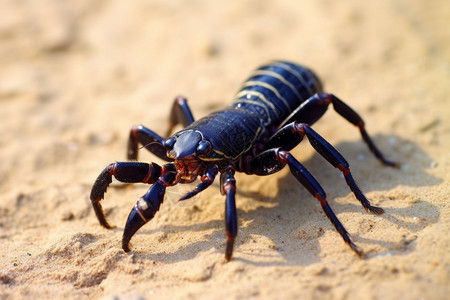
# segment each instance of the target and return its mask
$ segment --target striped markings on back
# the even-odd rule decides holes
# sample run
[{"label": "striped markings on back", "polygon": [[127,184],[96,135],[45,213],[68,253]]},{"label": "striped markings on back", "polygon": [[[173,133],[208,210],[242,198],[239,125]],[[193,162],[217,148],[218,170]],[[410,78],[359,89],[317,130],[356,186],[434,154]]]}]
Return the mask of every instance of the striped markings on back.
[{"label": "striped markings on back", "polygon": [[285,78],[280,74],[269,70],[264,70],[258,69],[251,73],[250,77],[258,76],[261,75],[265,75],[273,77],[279,80],[284,84],[290,88],[295,95],[299,98],[303,100],[301,96],[298,92],[294,85]]},{"label": "striped markings on back", "polygon": [[242,86],[242,89],[249,87],[259,86],[267,89],[274,93],[279,100],[283,103],[287,110],[290,110],[289,102],[282,96],[281,96],[279,92],[275,87],[268,83],[263,81],[257,81],[249,80],[245,82],[244,82]]},{"label": "striped markings on back", "polygon": [[287,64],[286,63],[278,62],[273,62],[271,65],[277,66],[282,68],[286,70],[297,78],[304,86],[308,91],[309,94],[312,95],[314,94],[310,87],[301,75],[295,70]]}]

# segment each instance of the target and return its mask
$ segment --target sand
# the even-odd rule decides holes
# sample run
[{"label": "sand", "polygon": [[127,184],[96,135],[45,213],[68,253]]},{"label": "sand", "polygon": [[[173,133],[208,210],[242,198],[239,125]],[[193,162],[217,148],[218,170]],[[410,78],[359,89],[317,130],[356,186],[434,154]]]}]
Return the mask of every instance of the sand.
[{"label": "sand", "polygon": [[[381,0],[377,1],[229,1],[225,2],[201,1],[27,1],[1,0],[0,5],[0,211],[0,299],[394,299],[448,299],[450,290],[449,182],[450,176],[450,5],[448,1]],[[107,230],[99,225],[89,201],[90,188],[100,171],[111,162],[124,161],[128,134],[132,125],[141,123],[162,134],[167,130],[169,109],[176,95],[186,95],[197,118],[226,105],[253,68],[273,59],[291,60],[312,67],[322,79],[328,92],[338,95],[363,116],[370,134],[388,158],[402,163],[400,170],[384,167],[370,154],[357,129],[331,109],[314,127],[347,158],[357,182],[373,204],[384,208],[386,213],[380,216],[366,213],[347,186],[343,177],[305,142],[292,151],[324,187],[331,206],[366,257],[362,260],[349,249],[324,214],[318,202],[285,170],[267,177],[237,175],[237,202],[240,227],[232,262],[225,263],[224,202],[217,181],[196,199],[182,203],[176,201],[187,190],[177,186],[170,190],[159,214],[132,239],[132,252],[126,253],[121,250],[122,231],[129,211],[149,186],[113,184],[102,203],[115,229]],[[139,157],[144,161],[163,162],[142,149]]]}]

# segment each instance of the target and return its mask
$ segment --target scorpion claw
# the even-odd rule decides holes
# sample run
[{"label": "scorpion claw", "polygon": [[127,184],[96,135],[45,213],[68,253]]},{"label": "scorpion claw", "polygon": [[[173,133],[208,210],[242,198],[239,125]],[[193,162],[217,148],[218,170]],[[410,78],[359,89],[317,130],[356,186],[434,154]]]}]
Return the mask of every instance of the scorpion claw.
[{"label": "scorpion claw", "polygon": [[105,168],[100,174],[97,178],[91,191],[90,198],[94,211],[100,224],[104,227],[108,229],[115,227],[110,225],[106,219],[106,216],[103,210],[100,202],[103,198],[109,185],[112,181],[112,171],[114,168],[115,164],[111,164]]},{"label": "scorpion claw", "polygon": [[163,199],[166,187],[166,184],[163,180],[166,179],[170,182],[175,178],[175,174],[171,173],[162,176],[162,181],[161,179],[155,183],[145,195],[138,200],[129,215],[126,223],[123,235],[122,243],[122,247],[125,252],[130,252],[129,243],[133,235],[145,224],[153,218],[156,213],[159,209]]},{"label": "scorpion claw", "polygon": [[115,227],[114,225],[110,225],[106,218],[105,214],[101,205],[100,200],[96,200],[98,201],[92,201],[92,205],[95,213],[98,219],[100,224],[104,227],[108,229],[114,228]]},{"label": "scorpion claw", "polygon": [[147,223],[141,216],[137,210],[135,206],[129,215],[126,223],[123,235],[122,243],[122,247],[125,252],[129,252],[130,250],[129,243],[132,237],[143,225]]}]

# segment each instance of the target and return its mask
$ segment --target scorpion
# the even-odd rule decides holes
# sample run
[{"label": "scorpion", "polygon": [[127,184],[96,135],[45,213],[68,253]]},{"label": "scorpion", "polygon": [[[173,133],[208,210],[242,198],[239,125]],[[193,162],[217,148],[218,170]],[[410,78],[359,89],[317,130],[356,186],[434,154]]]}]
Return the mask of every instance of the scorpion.
[{"label": "scorpion", "polygon": [[[347,160],[328,142],[311,127],[326,111],[331,103],[336,112],[359,129],[363,140],[376,158],[385,166],[398,167],[397,163],[387,160],[367,133],[363,119],[350,107],[334,95],[323,91],[322,83],[312,70],[303,66],[285,61],[274,61],[255,70],[243,84],[231,103],[225,109],[214,112],[200,119],[195,120],[186,100],[182,95],[175,98],[170,115],[170,124],[166,139],[142,125],[132,127],[129,136],[127,151],[128,162],[115,162],[110,164],[100,173],[93,186],[90,197],[96,216],[103,227],[112,229],[102,208],[101,202],[113,177],[120,182],[129,183],[144,183],[152,185],[144,196],[139,198],[128,216],[123,233],[122,247],[125,252],[130,252],[130,240],[139,229],[153,218],[163,202],[166,188],[178,184],[193,183],[199,176],[201,183],[178,200],[182,201],[188,199],[208,188],[214,181],[217,174],[220,173],[220,191],[225,197],[225,223],[226,240],[225,261],[231,261],[235,241],[238,231],[238,220],[236,206],[236,187],[235,172],[264,176],[276,173],[288,165],[291,173],[318,201],[326,215],[345,242],[358,256],[363,257],[363,252],[351,239],[349,234],[329,205],[324,190],[314,177],[290,152],[306,136],[311,146],[324,158],[342,173],[350,189],[366,210],[377,215],[384,213],[383,208],[372,206],[353,178]],[[169,163],[162,165],[155,163],[138,162],[138,148],[139,144],[161,159]],[[184,125],[183,129],[170,136],[174,128],[178,124]]]}]

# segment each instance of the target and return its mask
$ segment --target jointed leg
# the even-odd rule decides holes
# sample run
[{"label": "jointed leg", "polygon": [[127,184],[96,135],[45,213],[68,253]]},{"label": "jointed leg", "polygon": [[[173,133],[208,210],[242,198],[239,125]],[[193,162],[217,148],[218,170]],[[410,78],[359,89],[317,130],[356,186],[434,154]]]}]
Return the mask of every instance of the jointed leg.
[{"label": "jointed leg", "polygon": [[[342,172],[348,185],[358,200],[359,200],[366,210],[370,211],[376,214],[380,214],[384,212],[382,208],[371,206],[370,203],[357,185],[350,171],[348,163],[342,155],[330,144],[307,124],[294,122],[287,125],[281,129],[268,141],[267,146],[275,147],[276,146],[287,151],[291,149],[302,140],[305,135],[307,136],[310,143],[320,155],[324,157],[327,161]],[[288,146],[284,146],[285,143]],[[257,162],[251,162],[254,164]]]},{"label": "jointed leg", "polygon": [[166,133],[166,137],[169,137],[173,129],[177,124],[181,124],[185,127],[194,122],[194,118],[192,113],[190,109],[186,98],[182,96],[178,96],[175,100],[172,107],[169,120],[170,122],[168,130]]},{"label": "jointed leg", "polygon": [[221,181],[220,179],[222,190],[221,188],[222,193],[226,195],[225,210],[225,223],[227,242],[226,246],[225,259],[230,262],[232,256],[235,238],[237,237],[238,227],[237,214],[235,200],[236,186],[236,182],[234,176],[235,171],[231,168],[227,168],[221,175]]},{"label": "jointed leg", "polygon": [[291,172],[297,179],[301,183],[305,186],[308,190],[320,203],[325,213],[344,240],[359,256],[362,256],[362,252],[351,240],[348,233],[345,228],[341,223],[329,205],[326,199],[326,195],[320,185],[313,176],[309,173],[307,169],[296,160],[289,152],[285,151],[280,151],[278,155],[281,161],[285,161],[289,166]]},{"label": "jointed leg", "polygon": [[[128,142],[127,155],[128,160],[138,160],[138,145],[141,144],[148,150],[158,157],[166,161],[172,161],[172,159],[168,158],[166,154],[166,148],[162,145],[165,139],[156,133],[142,125],[137,125],[131,129]],[[169,121],[170,121],[168,133],[166,135],[168,138],[175,125],[180,123],[186,126],[192,123],[194,119],[186,100],[184,97],[178,96],[175,100],[170,114]]]},{"label": "jointed leg", "polygon": [[278,148],[264,151],[253,160],[250,165],[250,168],[253,173],[259,175],[268,175],[282,169],[288,163],[291,172],[295,177],[319,202],[323,210],[343,239],[351,248],[354,251],[360,256],[362,256],[362,252],[352,241],[348,233],[329,205],[326,199],[326,195],[319,183],[317,181],[302,164],[301,164],[287,151]]},{"label": "jointed leg", "polygon": [[381,214],[385,211],[382,208],[371,206],[370,203],[362,192],[357,185],[350,171],[349,164],[341,154],[330,144],[322,137],[310,127],[304,123],[303,125],[304,132],[307,136],[311,145],[315,148],[317,152],[321,155],[331,164],[342,172],[348,185],[358,200],[359,200],[366,210],[376,214]]},{"label": "jointed leg", "polygon": [[282,126],[295,121],[306,123],[311,125],[319,119],[325,112],[329,104],[332,103],[335,110],[337,112],[348,121],[359,128],[363,139],[366,143],[371,151],[379,161],[388,166],[395,167],[399,167],[398,163],[393,162],[386,159],[376,146],[366,131],[363,119],[350,107],[341,100],[332,94],[324,93],[322,94],[316,94],[306,101],[298,108],[283,122]]},{"label": "jointed leg", "polygon": [[364,140],[374,155],[384,164],[388,166],[395,167],[399,167],[399,164],[388,160],[384,158],[383,154],[377,148],[365,129],[365,125],[363,119],[350,107],[341,100],[332,94],[326,94],[322,97],[327,97],[327,101],[331,101],[335,110],[342,116],[347,120],[353,124],[358,127]]},{"label": "jointed leg", "polygon": [[216,176],[218,172],[218,167],[215,165],[207,171],[205,175],[200,178],[202,182],[192,191],[188,193],[179,199],[179,201],[187,200],[188,199],[195,196],[196,195],[207,188],[208,187],[213,183]]},{"label": "jointed leg", "polygon": [[147,150],[151,152],[158,157],[166,161],[172,161],[172,159],[168,158],[166,154],[166,149],[163,145],[164,139],[156,133],[142,125],[137,125],[132,128],[130,132],[129,137],[127,149],[127,160],[138,160],[138,148],[139,144],[143,145]]},{"label": "jointed leg", "polygon": [[135,183],[139,182],[151,184],[155,182],[161,175],[174,170],[173,164],[167,164],[161,167],[158,164],[152,163],[151,164],[138,162],[117,162],[109,165],[99,174],[91,190],[90,198],[97,217],[101,225],[106,228],[110,228],[112,227],[107,221],[100,202],[103,199],[109,185],[112,181],[113,175],[118,181],[129,183]]}]

